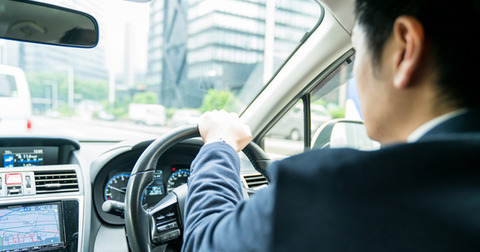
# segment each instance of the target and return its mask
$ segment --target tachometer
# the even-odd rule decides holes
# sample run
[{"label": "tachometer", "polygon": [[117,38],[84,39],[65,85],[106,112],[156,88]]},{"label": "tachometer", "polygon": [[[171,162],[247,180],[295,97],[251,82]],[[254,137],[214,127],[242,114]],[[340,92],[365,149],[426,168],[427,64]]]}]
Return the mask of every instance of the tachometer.
[{"label": "tachometer", "polygon": [[167,181],[167,192],[170,192],[177,187],[183,184],[187,183],[188,178],[190,174],[190,171],[187,169],[181,169],[174,171]]},{"label": "tachometer", "polygon": [[130,174],[126,173],[121,173],[123,174],[118,174],[111,178],[107,183],[105,187],[104,195],[104,199],[107,200],[113,200],[121,202],[124,202],[126,189],[127,187],[128,181],[130,177]]}]

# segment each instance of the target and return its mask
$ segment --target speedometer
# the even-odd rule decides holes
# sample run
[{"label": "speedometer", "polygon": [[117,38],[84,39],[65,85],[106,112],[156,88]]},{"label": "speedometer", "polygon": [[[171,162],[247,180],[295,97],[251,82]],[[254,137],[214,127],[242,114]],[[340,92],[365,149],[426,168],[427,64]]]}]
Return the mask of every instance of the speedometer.
[{"label": "speedometer", "polygon": [[190,172],[188,169],[180,169],[172,173],[167,182],[167,192],[170,192],[177,187],[183,184],[187,183]]},{"label": "speedometer", "polygon": [[[104,192],[104,201],[112,200],[120,202],[124,202],[125,198],[126,190],[130,176],[130,173],[121,173],[116,175],[109,179],[105,187]],[[163,181],[163,174],[162,170],[155,170],[154,179],[150,185],[146,188],[144,193],[142,197],[143,203],[145,203],[153,205],[159,201],[164,197],[165,191]]]},{"label": "speedometer", "polygon": [[105,200],[113,200],[121,202],[124,202],[126,190],[129,178],[130,178],[130,174],[126,173],[124,173],[116,175],[109,180],[105,186],[104,195]]}]

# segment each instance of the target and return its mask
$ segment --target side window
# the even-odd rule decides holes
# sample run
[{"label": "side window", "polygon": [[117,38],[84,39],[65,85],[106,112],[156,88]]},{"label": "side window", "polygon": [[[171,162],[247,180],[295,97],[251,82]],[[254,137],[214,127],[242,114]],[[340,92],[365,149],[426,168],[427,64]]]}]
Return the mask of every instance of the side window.
[{"label": "side window", "polygon": [[[321,83],[314,88],[309,95],[311,103],[310,110],[310,116],[312,124],[312,130],[310,133],[311,141],[309,145],[311,149],[330,147],[335,147],[330,145],[331,133],[337,133],[338,130],[333,130],[333,126],[330,132],[327,126],[331,123],[346,119],[350,120],[361,121],[362,119],[359,112],[358,97],[356,90],[356,84],[353,78],[353,62],[345,62],[334,71]],[[318,111],[321,109],[327,111],[329,116],[328,120],[322,120],[322,123],[318,123]]]},{"label": "side window", "polygon": [[[265,141],[265,149],[272,159],[278,159],[297,154],[310,149],[345,147],[367,150],[379,149],[380,144],[369,139],[362,121],[359,105],[356,84],[352,72],[354,63],[350,60],[342,64],[308,93],[303,96],[272,128],[266,136]],[[310,125],[310,130],[304,126],[306,122]],[[305,111],[304,107],[304,103],[310,104]]]},{"label": "side window", "polygon": [[274,160],[283,158],[300,153],[304,151],[304,116],[303,101],[300,100],[274,125],[266,135],[264,143],[265,150],[269,155]]},{"label": "side window", "polygon": [[16,85],[15,81],[15,77],[10,75],[0,74],[0,97],[14,97],[18,96],[17,88]]}]

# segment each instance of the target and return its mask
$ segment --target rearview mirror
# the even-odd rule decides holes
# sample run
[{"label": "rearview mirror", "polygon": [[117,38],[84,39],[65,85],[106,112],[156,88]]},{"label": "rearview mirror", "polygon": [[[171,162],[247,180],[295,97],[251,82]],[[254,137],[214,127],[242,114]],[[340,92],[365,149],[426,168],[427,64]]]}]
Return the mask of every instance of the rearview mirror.
[{"label": "rearview mirror", "polygon": [[0,0],[0,38],[37,43],[77,47],[91,48],[96,46],[98,42],[98,25],[95,19],[88,14],[68,9],[61,7],[38,2],[14,0]]},{"label": "rearview mirror", "polygon": [[312,139],[312,149],[325,148],[352,148],[362,150],[375,150],[380,148],[380,143],[370,139],[367,134],[366,129],[362,121],[342,119],[336,119],[338,120],[333,120],[325,124],[315,132],[314,136]]}]

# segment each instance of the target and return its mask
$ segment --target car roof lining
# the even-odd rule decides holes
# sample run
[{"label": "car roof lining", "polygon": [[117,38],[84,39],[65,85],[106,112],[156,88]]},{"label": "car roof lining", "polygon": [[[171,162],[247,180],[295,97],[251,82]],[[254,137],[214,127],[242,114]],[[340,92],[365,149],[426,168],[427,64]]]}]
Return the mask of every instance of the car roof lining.
[{"label": "car roof lining", "polygon": [[343,1],[333,0],[318,0],[319,3],[332,14],[346,31],[350,34],[353,28],[354,22],[354,0]]}]

